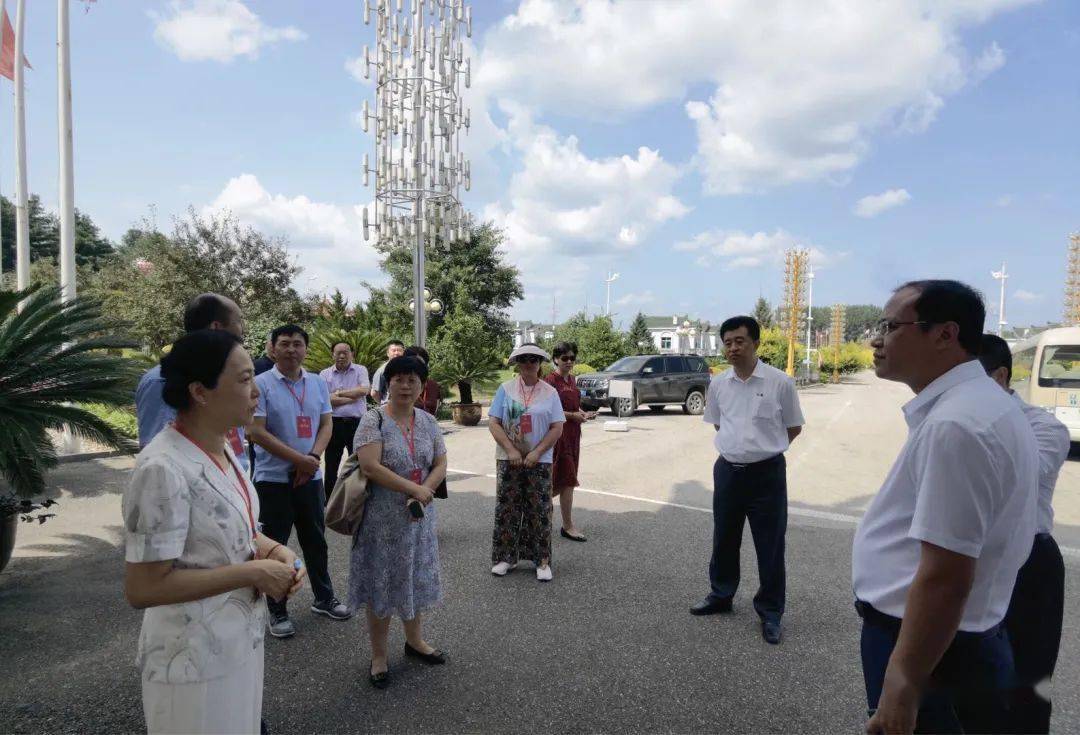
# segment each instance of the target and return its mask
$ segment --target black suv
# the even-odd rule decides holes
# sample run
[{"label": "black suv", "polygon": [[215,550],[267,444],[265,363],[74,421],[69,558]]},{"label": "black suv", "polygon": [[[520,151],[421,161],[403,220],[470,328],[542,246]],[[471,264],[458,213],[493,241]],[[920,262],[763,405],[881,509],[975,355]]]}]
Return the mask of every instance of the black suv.
[{"label": "black suv", "polygon": [[[707,389],[711,377],[707,363],[703,358],[692,355],[648,355],[624,357],[601,372],[584,374],[577,377],[577,383],[582,395],[582,407],[589,411],[608,406],[617,417],[630,416],[639,405],[646,404],[653,411],[660,412],[668,404],[682,404],[684,413],[695,415],[703,414]],[[633,399],[608,398],[609,380],[628,380],[633,382]]]}]

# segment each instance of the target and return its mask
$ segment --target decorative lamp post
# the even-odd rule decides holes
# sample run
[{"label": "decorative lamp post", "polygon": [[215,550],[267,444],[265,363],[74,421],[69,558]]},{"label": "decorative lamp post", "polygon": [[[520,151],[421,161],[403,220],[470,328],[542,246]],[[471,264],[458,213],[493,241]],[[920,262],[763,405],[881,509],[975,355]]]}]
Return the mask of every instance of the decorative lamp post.
[{"label": "decorative lamp post", "polygon": [[[441,313],[443,309],[443,305],[441,301],[433,298],[430,290],[425,288],[423,294],[424,297],[423,308],[424,313],[430,315],[437,315]],[[415,300],[410,300],[409,305],[410,311],[416,312],[416,304]]]},{"label": "decorative lamp post", "polygon": [[445,241],[463,238],[471,223],[461,204],[461,191],[471,189],[471,169],[460,149],[459,133],[470,128],[470,112],[462,102],[462,89],[471,86],[471,60],[464,56],[464,37],[471,37],[472,13],[463,0],[364,0],[364,24],[375,24],[376,43],[374,52],[364,46],[364,78],[375,72],[376,89],[374,110],[364,101],[360,122],[367,133],[374,123],[375,167],[365,152],[362,176],[366,187],[374,174],[375,200],[372,213],[363,208],[364,239],[369,240],[373,229],[377,241],[395,247],[413,247],[413,307],[415,344],[424,346],[427,338],[427,305],[431,295],[425,296],[425,247],[439,236]]}]

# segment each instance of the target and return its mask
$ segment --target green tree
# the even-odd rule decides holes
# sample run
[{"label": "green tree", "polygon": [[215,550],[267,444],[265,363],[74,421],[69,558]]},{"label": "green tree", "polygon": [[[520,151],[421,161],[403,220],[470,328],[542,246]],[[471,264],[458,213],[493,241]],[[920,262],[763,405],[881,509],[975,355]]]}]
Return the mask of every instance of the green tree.
[{"label": "green tree", "polygon": [[773,326],[773,308],[763,296],[759,296],[755,304],[752,315],[764,330]]},{"label": "green tree", "polygon": [[554,342],[565,341],[577,343],[579,360],[602,369],[630,352],[626,337],[615,329],[609,316],[597,316],[589,320],[582,311],[570,317],[564,324],[557,326]]},{"label": "green tree", "polygon": [[[473,388],[487,387],[497,382],[500,370],[504,363],[504,354],[493,341],[489,328],[482,315],[467,309],[467,294],[457,293],[456,305],[446,317],[443,326],[428,345],[432,361],[433,378],[442,385],[453,384],[457,386],[461,403],[473,403]],[[458,291],[464,291],[464,286],[459,286]]]},{"label": "green tree", "polygon": [[[0,290],[0,414],[5,418],[0,424],[0,516],[33,509],[30,499],[44,492],[46,471],[57,464],[57,453],[47,432],[69,425],[76,434],[116,448],[134,449],[134,445],[112,426],[75,403],[90,402],[112,406],[128,405],[141,368],[132,361],[109,352],[132,345],[126,340],[113,336],[114,323],[103,318],[99,303],[83,296],[61,304],[58,286],[20,291]],[[21,312],[15,306],[25,299]]]},{"label": "green tree", "polygon": [[[44,209],[37,194],[28,197],[27,211],[29,224],[29,238],[31,263],[43,258],[59,259],[59,220],[57,215]],[[101,234],[99,228],[88,215],[76,209],[75,214],[75,245],[77,265],[88,265],[94,269],[98,268],[102,260],[113,252],[113,244]],[[5,197],[0,197],[0,226],[2,230],[2,240],[0,244],[2,251],[2,265],[4,273],[10,273],[15,269],[16,223],[14,204]]]},{"label": "green tree", "polygon": [[870,332],[883,315],[883,308],[874,305],[865,304],[861,305],[847,305],[845,311],[845,341],[865,341],[869,339]]},{"label": "green tree", "polygon": [[629,354],[656,354],[657,350],[643,313],[638,312],[633,321],[626,338],[627,346],[625,351]]},{"label": "green tree", "polygon": [[[432,315],[429,320],[429,334],[435,335],[448,317],[458,306],[457,298],[465,299],[461,306],[481,317],[489,330],[489,335],[501,340],[509,339],[511,327],[506,312],[514,302],[524,296],[518,269],[504,262],[503,233],[490,222],[469,229],[466,237],[460,240],[448,241],[437,235],[428,246],[425,256],[425,284],[434,297],[442,301],[444,307],[442,315]],[[380,330],[399,337],[412,334],[412,315],[407,305],[413,297],[412,258],[412,245],[396,246],[380,243],[375,246],[382,255],[381,266],[390,277],[390,284],[384,288],[365,283],[371,294],[367,307],[374,310],[373,319],[377,318]]]},{"label": "green tree", "polygon": [[[788,338],[779,328],[771,327],[767,329],[762,329],[760,342],[757,352],[758,357],[768,364],[781,370],[786,369],[788,352]],[[805,352],[803,344],[795,343],[795,362],[798,366],[805,358]]]},{"label": "green tree", "polygon": [[287,321],[310,326],[317,305],[300,297],[290,283],[300,269],[293,265],[281,238],[268,238],[252,228],[242,226],[228,213],[203,217],[192,209],[185,220],[178,220],[171,235],[166,235],[152,226],[130,229],[93,282],[91,290],[100,297],[109,313],[129,323],[132,336],[156,353],[182,333],[182,315],[185,304],[196,294],[211,290],[237,301],[245,317],[247,347],[255,354],[261,354],[270,327]]}]

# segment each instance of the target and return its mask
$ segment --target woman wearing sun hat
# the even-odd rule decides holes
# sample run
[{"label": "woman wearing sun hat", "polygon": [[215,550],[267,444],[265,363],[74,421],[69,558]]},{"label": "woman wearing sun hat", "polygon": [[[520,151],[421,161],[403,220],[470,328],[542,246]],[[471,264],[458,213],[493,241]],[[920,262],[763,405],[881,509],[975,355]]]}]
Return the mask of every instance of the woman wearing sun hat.
[{"label": "woman wearing sun hat", "polygon": [[492,573],[502,577],[523,559],[535,562],[537,580],[550,582],[553,448],[561,435],[565,419],[557,390],[539,378],[541,364],[551,361],[549,355],[534,343],[526,343],[515,349],[507,360],[519,373],[499,387],[489,410],[489,429],[496,442],[496,505],[492,555]]}]

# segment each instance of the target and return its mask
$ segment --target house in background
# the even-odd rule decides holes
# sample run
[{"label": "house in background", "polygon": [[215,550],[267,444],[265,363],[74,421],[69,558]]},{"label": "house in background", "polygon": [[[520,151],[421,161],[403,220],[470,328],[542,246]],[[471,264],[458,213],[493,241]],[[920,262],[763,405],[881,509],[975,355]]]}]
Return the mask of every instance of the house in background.
[{"label": "house in background", "polygon": [[646,324],[658,352],[662,354],[691,354],[703,356],[715,356],[720,354],[722,346],[718,333],[719,326],[703,320],[692,319],[687,315],[672,315],[670,316],[646,316]]},{"label": "house in background", "polygon": [[550,340],[554,338],[556,325],[552,324],[542,324],[529,321],[516,321],[514,324],[514,330],[513,339],[515,348],[527,343],[539,343],[543,340]]}]

